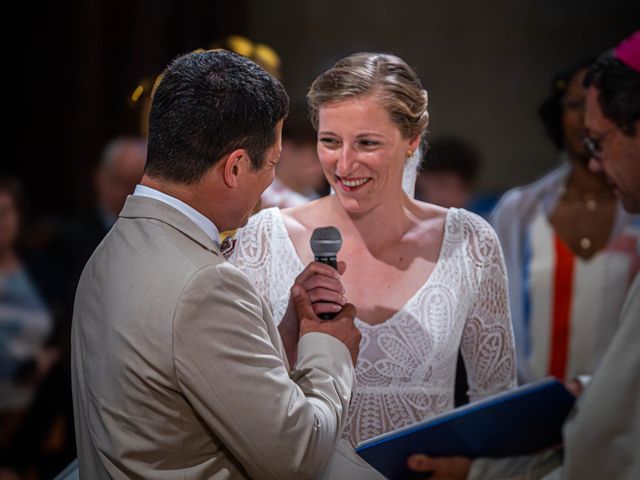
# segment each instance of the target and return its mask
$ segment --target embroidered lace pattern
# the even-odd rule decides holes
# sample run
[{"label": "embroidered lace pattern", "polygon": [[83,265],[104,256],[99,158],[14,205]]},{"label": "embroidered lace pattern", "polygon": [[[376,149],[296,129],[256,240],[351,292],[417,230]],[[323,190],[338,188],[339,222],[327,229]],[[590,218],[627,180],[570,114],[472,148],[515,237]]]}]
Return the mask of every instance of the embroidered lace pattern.
[{"label": "embroidered lace pattern", "polygon": [[[353,445],[376,435],[437,415],[453,408],[457,353],[461,349],[467,370],[470,397],[471,401],[514,387],[516,383],[515,354],[508,300],[507,279],[502,253],[494,230],[481,218],[464,210],[450,209],[447,215],[444,238],[438,261],[432,273],[425,283],[407,302],[404,307],[383,323],[373,326],[356,319],[362,338],[356,370],[357,384],[353,394],[347,423],[343,436]],[[250,277],[269,305],[277,322],[282,318],[288,304],[289,292],[295,278],[304,268],[289,237],[280,210],[271,207],[253,216],[247,226],[238,233],[236,247],[230,260]]]}]

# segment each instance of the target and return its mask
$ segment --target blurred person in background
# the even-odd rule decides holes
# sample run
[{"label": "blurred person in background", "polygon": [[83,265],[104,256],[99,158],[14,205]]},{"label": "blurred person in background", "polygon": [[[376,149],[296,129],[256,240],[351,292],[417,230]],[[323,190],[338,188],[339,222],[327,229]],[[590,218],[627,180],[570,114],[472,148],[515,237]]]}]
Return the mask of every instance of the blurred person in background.
[{"label": "blurred person in background", "polygon": [[146,159],[146,142],[140,138],[130,137],[120,137],[109,142],[103,151],[95,182],[98,201],[98,216],[105,233],[113,226],[127,198],[132,192],[141,179]]},{"label": "blurred person in background", "polygon": [[275,178],[273,182],[262,195],[262,208],[276,207],[283,208],[288,208],[301,205],[328,193],[328,184],[324,175],[316,150],[317,136],[305,112],[300,110],[293,110],[286,120],[283,127],[282,150],[280,160],[277,165]]},{"label": "blurred person in background", "polygon": [[0,393],[0,410],[5,411],[26,408],[30,402],[33,391],[33,382],[27,381],[33,374],[40,379],[50,362],[41,356],[45,350],[45,345],[54,328],[54,318],[45,298],[45,294],[32,274],[31,269],[18,249],[18,240],[22,222],[21,213],[23,202],[22,189],[16,180],[9,178],[0,178],[0,370],[1,374]]},{"label": "blurred person in background", "polygon": [[[16,179],[0,176],[0,449],[0,474],[5,475],[9,470],[42,473],[52,459],[55,465],[54,472],[71,459],[74,452],[65,455],[68,445],[73,446],[73,437],[54,429],[54,422],[71,433],[73,429],[71,416],[64,414],[63,399],[70,386],[56,381],[58,369],[62,367],[68,350],[68,343],[71,294],[66,288],[66,278],[45,256],[21,247],[21,232],[25,230],[24,198],[21,186]],[[54,395],[48,395],[46,400],[51,407],[45,414],[39,413],[37,423],[30,421],[38,407],[40,398],[48,383],[56,383]],[[30,438],[26,445],[21,441],[25,438]]]},{"label": "blurred person in background", "polygon": [[75,218],[59,222],[53,228],[53,238],[48,250],[69,273],[74,287],[86,262],[94,250],[114,224],[126,200],[142,177],[146,156],[146,141],[137,137],[119,137],[110,141],[103,150],[94,181],[96,193],[96,205],[92,210]]},{"label": "blurred person in background", "polygon": [[481,164],[479,155],[473,146],[462,140],[451,137],[443,137],[430,142],[427,148],[423,149],[424,153],[416,184],[416,199],[447,208],[451,207],[464,208],[468,206],[473,196]]},{"label": "blurred person in background", "polygon": [[640,265],[636,244],[640,233],[639,217],[625,212],[605,177],[588,169],[589,153],[583,144],[585,92],[583,81],[589,62],[584,62],[557,75],[552,82],[550,95],[540,108],[540,114],[550,138],[561,153],[562,165],[533,184],[511,190],[504,195],[490,218],[502,243],[509,275],[510,299],[518,356],[519,381],[524,383],[550,375],[565,380],[592,373],[600,361],[618,327],[617,320],[627,291]]},{"label": "blurred person in background", "polygon": [[[563,452],[548,450],[538,454],[498,459],[479,459],[472,461],[462,457],[435,458],[419,455],[411,456],[407,463],[413,471],[426,473],[432,480],[479,479],[600,479],[633,480],[640,478],[640,374],[640,350],[637,345],[640,334],[640,274],[636,273],[618,319],[619,327],[590,383],[578,399],[572,413],[563,426]],[[589,68],[585,81],[587,87],[584,142],[588,152],[590,170],[606,177],[613,190],[627,212],[640,214],[640,31],[637,31]],[[640,248],[637,238],[635,247]]]},{"label": "blurred person in background", "polygon": [[46,375],[38,375],[38,388],[29,409],[25,411],[3,453],[2,464],[18,472],[34,473],[43,478],[50,478],[75,456],[75,444],[71,395],[69,338],[72,297],[83,266],[115,221],[127,198],[141,178],[146,158],[146,141],[133,137],[121,137],[113,140],[105,146],[94,180],[97,198],[95,207],[88,212],[73,218],[44,223],[37,232],[30,232],[29,237],[34,237],[33,233],[38,233],[38,238],[26,239],[25,243],[40,247],[42,254],[38,256],[36,265],[56,265],[62,273],[55,274],[52,266],[42,276],[40,285],[54,287],[62,292],[55,298],[64,298],[63,307],[50,342],[55,349],[43,351],[55,357],[55,361],[50,361],[51,368]]}]

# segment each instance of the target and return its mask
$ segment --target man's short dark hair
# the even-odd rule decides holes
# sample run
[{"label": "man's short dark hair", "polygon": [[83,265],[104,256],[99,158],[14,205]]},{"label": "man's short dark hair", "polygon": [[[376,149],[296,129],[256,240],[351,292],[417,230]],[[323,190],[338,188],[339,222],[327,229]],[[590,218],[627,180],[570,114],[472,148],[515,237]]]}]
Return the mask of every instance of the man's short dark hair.
[{"label": "man's short dark hair", "polygon": [[265,152],[275,142],[275,125],[287,116],[289,100],[282,84],[249,59],[224,50],[185,54],[171,62],[154,94],[149,123],[148,155],[145,170],[148,175],[188,184],[198,182],[207,171],[224,156],[239,148],[245,149],[250,156],[252,168],[256,170],[262,167]]},{"label": "man's short dark hair", "polygon": [[636,132],[635,124],[640,118],[640,72],[632,69],[609,53],[599,59],[596,63],[591,66],[585,78],[584,86],[589,87],[593,85],[599,92],[598,98],[603,114],[614,123],[626,136],[633,136]]},{"label": "man's short dark hair", "polygon": [[538,110],[539,115],[544,125],[546,133],[558,150],[563,150],[565,140],[564,136],[563,117],[564,110],[563,101],[571,82],[578,73],[588,68],[594,62],[595,56],[584,60],[556,74],[552,80],[548,97],[543,101]]}]

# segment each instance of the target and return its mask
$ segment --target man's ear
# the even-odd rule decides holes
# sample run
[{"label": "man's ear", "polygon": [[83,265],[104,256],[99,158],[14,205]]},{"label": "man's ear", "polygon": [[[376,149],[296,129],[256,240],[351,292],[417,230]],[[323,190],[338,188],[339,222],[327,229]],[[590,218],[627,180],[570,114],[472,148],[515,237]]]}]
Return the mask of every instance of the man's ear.
[{"label": "man's ear", "polygon": [[230,188],[236,188],[240,182],[240,176],[244,174],[249,169],[250,161],[247,151],[243,149],[236,149],[228,155],[221,161],[223,169],[222,170],[223,179],[226,185]]}]

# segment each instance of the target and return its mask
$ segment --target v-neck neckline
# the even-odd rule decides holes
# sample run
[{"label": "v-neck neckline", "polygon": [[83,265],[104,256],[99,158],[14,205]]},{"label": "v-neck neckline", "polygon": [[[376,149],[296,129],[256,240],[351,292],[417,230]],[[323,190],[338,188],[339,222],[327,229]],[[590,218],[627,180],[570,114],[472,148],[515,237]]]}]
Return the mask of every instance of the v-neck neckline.
[{"label": "v-neck neckline", "polygon": [[[444,252],[448,239],[448,227],[454,212],[458,212],[458,208],[449,208],[446,213],[443,228],[443,235],[439,253],[434,267],[429,275],[421,285],[407,301],[395,312],[390,316],[384,320],[375,324],[371,324],[357,317],[355,319],[357,325],[367,328],[374,329],[386,325],[397,318],[401,312],[406,311],[409,306],[416,300],[432,281],[433,277],[438,273],[442,262]],[[279,208],[275,207],[275,214],[280,227],[286,235],[286,244],[290,254],[296,259],[298,266],[300,272],[306,267],[294,245],[292,240],[286,227],[282,213]]]}]

